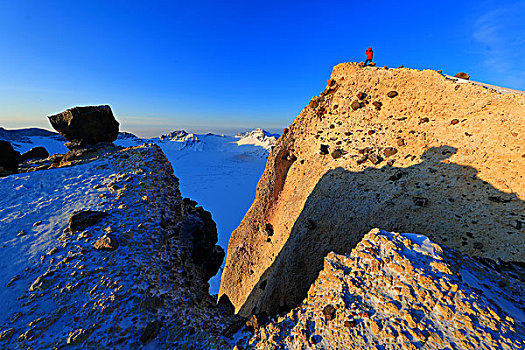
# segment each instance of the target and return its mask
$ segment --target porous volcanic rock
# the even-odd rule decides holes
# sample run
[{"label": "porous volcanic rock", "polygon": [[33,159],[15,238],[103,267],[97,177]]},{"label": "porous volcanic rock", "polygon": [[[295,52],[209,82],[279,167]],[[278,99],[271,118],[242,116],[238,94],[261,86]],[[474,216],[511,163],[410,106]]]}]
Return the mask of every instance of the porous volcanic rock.
[{"label": "porous volcanic rock", "polygon": [[391,233],[374,229],[347,255],[331,253],[325,258],[323,268],[313,284],[301,306],[257,329],[246,347],[252,349],[483,349],[521,349],[525,344],[524,310],[525,284],[512,270],[498,271],[485,264],[447,249],[420,235]]},{"label": "porous volcanic rock", "polygon": [[[451,247],[465,254],[509,261],[524,261],[523,227],[516,225],[516,221],[525,222],[525,170],[522,156],[525,152],[525,140],[518,131],[525,130],[525,95],[511,91],[504,93],[469,82],[459,83],[432,70],[361,68],[352,62],[335,66],[331,78],[339,89],[314,98],[289,127],[289,132],[281,137],[269,155],[265,171],[258,185],[254,202],[240,225],[231,236],[219,297],[226,294],[240,314],[247,316],[264,311],[270,315],[287,310],[301,302],[323,265],[323,259],[329,252],[348,253],[371,227],[381,227],[386,230],[427,234],[435,242]],[[371,103],[355,110],[350,106],[358,92],[366,93],[372,101],[380,101],[382,105],[379,111]],[[320,145],[347,152],[346,156],[336,159],[319,154]],[[269,243],[259,229],[270,223],[275,231]],[[385,149],[388,155],[387,161],[376,162],[379,158],[367,160],[372,155],[383,155]],[[292,151],[298,161],[289,162],[282,158]],[[394,99],[386,96],[391,90],[399,93]],[[453,119],[462,121],[456,125],[450,124]],[[424,117],[429,122],[419,123]],[[259,287],[264,282],[264,290]]]},{"label": "porous volcanic rock", "polygon": [[102,142],[112,142],[116,140],[118,136],[119,124],[114,117],[110,106],[106,105],[100,106],[93,106],[75,107],[58,114],[54,115],[48,117],[53,128],[58,131],[61,135],[75,146],[91,145]]},{"label": "porous volcanic rock", "polygon": [[9,172],[16,172],[19,164],[21,160],[21,156],[19,152],[14,150],[14,149],[10,143],[11,142],[0,140],[0,167],[4,169]]}]

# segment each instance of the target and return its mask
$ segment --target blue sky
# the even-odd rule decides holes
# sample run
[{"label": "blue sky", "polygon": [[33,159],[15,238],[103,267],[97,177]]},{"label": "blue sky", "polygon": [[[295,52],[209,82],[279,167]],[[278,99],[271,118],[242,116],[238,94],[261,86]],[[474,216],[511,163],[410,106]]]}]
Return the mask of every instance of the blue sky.
[{"label": "blue sky", "polygon": [[290,124],[312,97],[322,91],[334,65],[349,61],[362,61],[367,47],[372,46],[379,66],[441,69],[449,75],[465,70],[475,80],[525,91],[525,1],[443,1],[435,2],[413,1],[398,2],[386,1],[193,1],[44,1],[0,0],[0,126],[11,128],[36,126],[50,128],[46,116],[79,105],[110,104],[123,129],[144,136],[152,136],[180,128],[201,132],[209,131],[231,133],[256,127],[277,131]]}]

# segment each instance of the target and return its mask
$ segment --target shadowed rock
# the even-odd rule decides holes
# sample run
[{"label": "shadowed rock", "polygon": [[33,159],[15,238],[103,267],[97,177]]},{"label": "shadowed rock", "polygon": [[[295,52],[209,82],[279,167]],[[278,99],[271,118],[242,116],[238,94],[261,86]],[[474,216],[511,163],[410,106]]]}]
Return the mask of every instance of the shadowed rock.
[{"label": "shadowed rock", "polygon": [[21,161],[24,161],[30,159],[42,158],[46,158],[50,156],[48,152],[44,147],[40,146],[39,147],[35,147],[26,152],[21,155]]},{"label": "shadowed rock", "polygon": [[87,210],[88,211],[84,211],[78,212],[72,215],[69,220],[69,229],[73,232],[77,232],[85,230],[86,228],[95,224],[99,222],[103,218],[107,216],[108,214],[104,212]]},{"label": "shadowed rock", "polygon": [[[0,140],[0,167],[4,169],[9,173],[16,172],[18,165],[21,161],[21,157],[19,152],[15,151],[11,144],[7,141]],[[0,170],[0,177],[1,175],[1,168]]]},{"label": "shadowed rock", "polygon": [[110,106],[106,105],[96,106],[77,107],[69,109],[61,113],[54,115],[48,117],[52,127],[56,130],[65,138],[71,142],[71,146],[76,147],[103,142],[112,142],[116,140],[118,136],[119,124],[115,119],[111,110]]}]

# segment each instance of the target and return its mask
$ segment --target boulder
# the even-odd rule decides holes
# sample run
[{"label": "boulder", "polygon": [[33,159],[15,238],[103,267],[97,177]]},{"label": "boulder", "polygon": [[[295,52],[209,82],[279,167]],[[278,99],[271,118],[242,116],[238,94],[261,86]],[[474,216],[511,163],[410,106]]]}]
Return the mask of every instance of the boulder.
[{"label": "boulder", "polygon": [[462,79],[469,80],[470,77],[468,73],[460,72],[455,75],[454,76],[454,77]]},{"label": "boulder", "polygon": [[103,142],[113,142],[118,138],[119,124],[115,119],[111,110],[110,106],[106,105],[94,106],[77,107],[69,109],[61,113],[54,115],[48,117],[52,127],[56,130],[65,138],[73,144],[78,146],[91,145]]},{"label": "boulder", "polygon": [[8,172],[17,172],[18,165],[21,160],[21,156],[19,152],[15,151],[11,144],[7,141],[0,140],[0,167],[4,169]]},{"label": "boulder", "polygon": [[398,96],[398,92],[396,91],[391,91],[387,93],[387,95],[389,98],[393,98],[397,96]]},{"label": "boulder", "polygon": [[107,213],[99,211],[85,210],[87,211],[82,211],[74,213],[69,220],[69,228],[71,232],[79,232],[84,230],[88,227],[94,225],[100,221],[100,220],[108,215]]},{"label": "boulder", "polygon": [[49,157],[49,153],[48,152],[44,147],[40,146],[39,147],[35,147],[26,152],[21,155],[21,161],[25,161],[29,159],[41,158],[45,158]]},{"label": "boulder", "polygon": [[94,248],[98,250],[107,250],[112,251],[117,249],[119,245],[117,239],[111,235],[110,234],[106,234],[96,241],[94,245]]}]

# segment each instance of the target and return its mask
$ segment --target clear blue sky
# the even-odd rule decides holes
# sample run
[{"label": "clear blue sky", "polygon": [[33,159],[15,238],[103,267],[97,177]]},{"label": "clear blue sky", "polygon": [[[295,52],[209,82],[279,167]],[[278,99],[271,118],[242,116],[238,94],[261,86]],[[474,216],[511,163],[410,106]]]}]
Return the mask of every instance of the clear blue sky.
[{"label": "clear blue sky", "polygon": [[151,136],[181,128],[197,131],[231,132],[260,126],[274,131],[288,125],[313,96],[322,91],[334,65],[347,61],[362,61],[367,47],[372,46],[379,66],[442,69],[450,75],[465,70],[476,80],[525,91],[525,1],[359,1],[128,1],[84,1],[0,0],[0,126],[9,128],[34,126],[50,128],[46,116],[77,105],[110,104],[123,130],[133,131],[140,136]]}]

